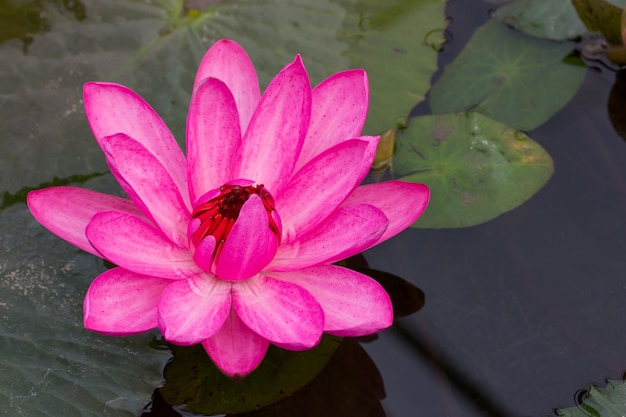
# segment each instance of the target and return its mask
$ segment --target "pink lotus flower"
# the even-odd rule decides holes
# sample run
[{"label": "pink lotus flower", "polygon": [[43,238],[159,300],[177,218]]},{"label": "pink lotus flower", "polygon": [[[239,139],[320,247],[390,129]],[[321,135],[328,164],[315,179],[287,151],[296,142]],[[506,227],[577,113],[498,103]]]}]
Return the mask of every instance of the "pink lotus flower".
[{"label": "pink lotus flower", "polygon": [[142,98],[122,85],[91,82],[84,86],[84,100],[88,120],[113,174],[131,200],[73,187],[53,187],[29,193],[28,206],[38,221],[62,238],[84,250],[118,265],[97,277],[91,285],[84,301],[84,327],[109,335],[131,335],[158,327],[167,341],[180,345],[202,344],[217,366],[229,376],[244,375],[252,371],[262,360],[270,343],[289,350],[304,350],[316,346],[324,332],[341,336],[359,336],[376,332],[392,324],[392,307],[388,295],[376,281],[359,273],[331,264],[381,243],[412,224],[425,209],[430,195],[427,186],[396,181],[359,186],[371,166],[379,137],[360,136],[368,106],[367,76],[361,69],[337,73],[312,89],[299,55],[274,78],[261,98],[255,69],[242,47],[226,39],[215,44],[206,54],[197,73],[187,121],[186,159],[164,122]]}]

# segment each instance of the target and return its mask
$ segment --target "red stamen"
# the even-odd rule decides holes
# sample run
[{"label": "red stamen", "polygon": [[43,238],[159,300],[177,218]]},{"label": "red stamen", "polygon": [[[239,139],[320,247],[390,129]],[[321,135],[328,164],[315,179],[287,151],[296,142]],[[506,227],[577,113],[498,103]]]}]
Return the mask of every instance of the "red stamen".
[{"label": "red stamen", "polygon": [[276,235],[280,239],[278,226],[272,215],[275,210],[275,204],[273,198],[263,185],[255,186],[225,185],[220,187],[220,192],[217,196],[210,200],[202,203],[194,208],[191,218],[199,220],[201,225],[191,234],[190,239],[193,246],[197,246],[203,239],[210,235],[214,236],[216,242],[216,246],[213,253],[214,258],[218,257],[222,249],[224,244],[238,217],[243,204],[247,201],[250,195],[255,194],[259,195],[267,212],[269,227]]}]

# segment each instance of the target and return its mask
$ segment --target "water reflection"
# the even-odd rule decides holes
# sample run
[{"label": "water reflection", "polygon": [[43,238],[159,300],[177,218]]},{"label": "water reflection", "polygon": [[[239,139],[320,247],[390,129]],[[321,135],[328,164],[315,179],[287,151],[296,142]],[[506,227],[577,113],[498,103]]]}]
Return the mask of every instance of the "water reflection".
[{"label": "water reflection", "polygon": [[[235,415],[254,417],[285,416],[342,416],[351,415],[386,416],[380,401],[386,396],[380,371],[360,344],[377,339],[376,336],[354,339],[325,336],[319,347],[311,351],[293,352],[276,349],[271,350],[259,369],[243,380],[233,381],[222,375],[203,352],[201,346],[186,347],[170,346],[175,356],[164,369],[165,386],[154,391],[152,403],[144,410],[142,417],[187,416],[189,410],[206,415],[232,410],[252,410]],[[424,304],[424,293],[408,282],[392,274],[368,268],[363,257],[354,257],[344,262],[344,265],[370,276],[379,282],[389,293],[393,303],[395,317],[402,317],[418,311]]]}]

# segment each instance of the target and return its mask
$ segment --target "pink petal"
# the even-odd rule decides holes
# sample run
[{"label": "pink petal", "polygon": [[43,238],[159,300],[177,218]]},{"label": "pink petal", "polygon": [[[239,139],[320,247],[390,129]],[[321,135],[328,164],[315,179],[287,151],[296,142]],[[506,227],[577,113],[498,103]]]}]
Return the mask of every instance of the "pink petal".
[{"label": "pink petal", "polygon": [[311,123],[297,165],[297,170],[322,152],[346,140],[359,137],[366,119],[369,101],[369,93],[367,75],[363,70],[350,70],[335,74],[325,80],[313,89],[312,96],[312,106]]},{"label": "pink petal", "polygon": [[208,273],[212,273],[213,259],[213,253],[215,249],[216,245],[216,241],[214,236],[209,235],[209,236],[203,239],[196,247],[193,254],[193,258],[196,265],[204,271]]},{"label": "pink petal", "polygon": [[254,114],[243,139],[241,151],[241,162],[235,178],[246,178],[265,185],[275,198],[280,194],[284,185],[290,178],[303,143],[309,124],[311,108],[311,89],[306,71],[299,56],[295,60],[281,71],[272,81],[265,92]]},{"label": "pink petal", "polygon": [[101,211],[117,210],[137,216],[141,216],[140,212],[130,200],[85,189],[68,186],[58,186],[29,192],[27,196],[27,204],[34,217],[45,227],[58,236],[79,248],[95,255],[100,256],[88,240],[85,233],[85,229],[93,215]]},{"label": "pink petal", "polygon": [[187,160],[191,201],[196,202],[198,198],[211,189],[215,189],[232,179],[232,167],[237,157],[241,139],[241,133],[238,114],[235,101],[227,86],[220,80],[213,78],[209,78],[199,85],[192,97],[187,123]]},{"label": "pink petal", "polygon": [[241,320],[252,330],[276,345],[291,350],[303,350],[311,348],[319,343],[322,335],[324,320],[324,314],[318,302],[303,287],[260,275],[253,278],[233,284],[232,292],[234,308]]},{"label": "pink petal", "polygon": [[357,185],[361,183],[365,178],[371,170],[374,159],[376,155],[377,147],[380,140],[380,136],[362,136],[358,138],[365,141],[369,143],[366,150],[361,161],[360,170],[360,174],[356,183]]},{"label": "pink petal", "polygon": [[84,300],[84,325],[87,329],[110,335],[119,336],[137,334],[157,327],[157,304],[161,294],[172,281],[167,279],[158,278],[137,274],[121,268],[114,268],[99,275],[91,284]]},{"label": "pink petal", "polygon": [[204,56],[197,72],[194,85],[194,93],[202,82],[202,81],[210,77],[223,81],[231,92],[237,105],[240,121],[241,130],[245,132],[260,99],[260,89],[255,69],[250,59],[243,48],[235,42],[228,40],[220,40],[213,45]]},{"label": "pink petal", "polygon": [[185,247],[188,243],[187,232],[187,224],[190,214],[178,189],[170,176],[161,163],[143,146],[138,142],[123,134],[117,134],[103,139],[101,143],[112,172],[118,179],[124,190],[144,213],[149,218],[177,245]]},{"label": "pink petal", "polygon": [[267,213],[261,199],[258,195],[252,194],[242,207],[239,216],[225,242],[222,250],[217,259],[216,268],[216,275],[221,279],[231,281],[238,281],[246,279],[256,274],[272,260],[278,245],[277,237],[270,228]]},{"label": "pink petal", "polygon": [[199,343],[215,334],[223,325],[229,313],[231,306],[230,284],[205,274],[203,274],[192,278],[173,282],[163,293],[158,304],[158,315],[159,327],[165,339],[179,345],[191,345]]},{"label": "pink petal", "polygon": [[201,343],[209,355],[220,370],[231,377],[242,377],[252,372],[262,361],[270,344],[267,340],[251,330],[246,326],[232,309],[222,328],[213,336]]},{"label": "pink petal", "polygon": [[323,308],[325,317],[324,332],[340,336],[361,336],[371,334],[390,326],[393,320],[393,309],[389,296],[379,283],[367,276],[352,270],[332,265],[322,265],[291,272],[277,272],[271,273],[272,277],[301,286],[314,296]]},{"label": "pink petal", "polygon": [[335,210],[358,184],[357,180],[361,173],[360,163],[368,146],[367,142],[355,139],[343,142],[327,150],[316,157],[295,174],[281,195],[276,200],[277,211],[280,215],[283,222],[283,243],[291,242],[299,236],[314,228]]},{"label": "pink petal", "polygon": [[143,145],[165,168],[180,191],[186,205],[190,206],[187,193],[187,185],[186,162],[182,151],[166,125],[152,107],[133,91],[119,84],[89,82],[84,85],[84,101],[87,118],[97,141],[100,145],[103,138],[119,133],[125,134],[133,138]]},{"label": "pink petal", "polygon": [[373,206],[365,204],[359,204],[340,207],[315,229],[291,243],[280,245],[274,258],[266,270],[277,271],[292,271],[320,264],[328,264],[348,257],[361,252],[374,244],[385,231],[388,221],[383,212]]},{"label": "pink petal", "polygon": [[412,183],[393,180],[381,183],[364,185],[357,188],[353,192],[346,200],[343,205],[362,204],[370,204],[380,209],[389,220],[389,225],[384,233],[377,242],[371,244],[373,246],[386,240],[400,232],[415,222],[422,214],[426,209],[430,196],[430,192],[427,186],[423,184]]},{"label": "pink petal", "polygon": [[122,212],[109,211],[99,213],[94,216],[86,229],[86,236],[99,253],[99,255],[124,268],[137,273],[152,276],[171,279],[179,279],[186,278],[202,273],[193,261],[191,252],[172,243],[157,229],[139,218]]}]

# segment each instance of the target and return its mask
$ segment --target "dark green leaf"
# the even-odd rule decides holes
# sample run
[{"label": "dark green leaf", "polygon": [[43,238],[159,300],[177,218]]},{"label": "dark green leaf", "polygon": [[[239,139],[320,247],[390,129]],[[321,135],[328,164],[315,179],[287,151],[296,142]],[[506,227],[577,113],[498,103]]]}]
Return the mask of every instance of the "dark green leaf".
[{"label": "dark green leaf", "polygon": [[411,110],[415,105],[423,100],[430,87],[430,80],[437,67],[437,53],[444,40],[444,31],[447,25],[444,12],[445,0],[395,0],[391,1],[369,0],[360,0],[347,16],[345,33],[342,37],[350,47],[344,55],[350,58],[350,67],[363,68],[368,72],[371,91],[370,108],[364,134],[377,135],[399,124],[404,125]]},{"label": "dark green leaf", "polygon": [[0,347],[2,354],[0,369],[0,394],[1,414],[14,417],[79,417],[134,416],[149,402],[151,391],[162,382],[162,370],[171,353],[167,350],[157,350],[149,347],[156,333],[123,338],[108,337],[84,330],[82,302],[90,282],[105,269],[101,260],[77,249],[57,238],[37,223],[24,204],[17,204],[0,211],[0,318]]},{"label": "dark green leaf", "polygon": [[303,386],[322,371],[341,341],[341,338],[325,335],[319,345],[315,349],[299,352],[288,351],[271,346],[260,366],[251,374],[240,380],[233,380],[223,374],[211,361],[202,346],[183,347],[173,346],[174,358],[166,367],[164,373],[166,383],[159,391],[166,402],[192,412],[211,415],[226,413],[238,413],[253,410],[273,403],[290,395]]},{"label": "dark green leaf", "polygon": [[430,106],[434,113],[449,113],[463,111],[472,109],[518,129],[531,130],[541,125],[567,104],[583,81],[586,71],[584,67],[564,62],[573,47],[569,44],[549,42],[520,34],[496,21],[491,21],[476,31],[466,46],[453,63],[446,67],[445,72],[432,89],[430,97]]},{"label": "dark green leaf", "polygon": [[445,0],[396,0],[385,2],[370,0],[323,0],[312,2],[305,0],[242,0],[223,2],[197,2],[201,7],[187,7],[179,0],[151,0],[136,2],[119,0],[99,1],[84,1],[84,14],[78,20],[73,12],[58,13],[60,6],[53,2],[38,3],[38,16],[47,24],[45,31],[33,31],[26,55],[23,42],[15,39],[0,44],[0,61],[7,64],[0,69],[0,111],[3,115],[3,127],[0,139],[3,155],[0,167],[0,190],[14,193],[20,189],[48,181],[55,176],[61,178],[106,171],[106,163],[86,123],[82,103],[83,82],[96,80],[122,83],[140,93],[164,119],[182,146],[189,96],[197,65],[209,46],[220,38],[229,38],[239,42],[246,48],[257,69],[263,86],[300,52],[314,85],[335,72],[362,66],[369,72],[371,88],[371,108],[366,134],[376,134],[395,126],[398,118],[406,118],[413,106],[424,97],[436,67],[437,47],[443,38]]},{"label": "dark green leaf", "polygon": [[394,175],[404,180],[427,184],[431,189],[431,199],[428,209],[414,225],[415,227],[434,228],[467,227],[485,222],[520,205],[543,187],[553,173],[553,161],[544,149],[525,134],[475,112],[419,117],[411,119],[409,128],[397,139],[398,150],[393,162]]}]

